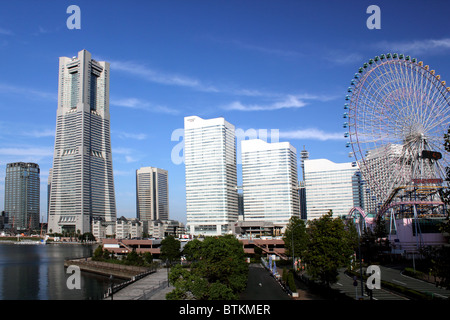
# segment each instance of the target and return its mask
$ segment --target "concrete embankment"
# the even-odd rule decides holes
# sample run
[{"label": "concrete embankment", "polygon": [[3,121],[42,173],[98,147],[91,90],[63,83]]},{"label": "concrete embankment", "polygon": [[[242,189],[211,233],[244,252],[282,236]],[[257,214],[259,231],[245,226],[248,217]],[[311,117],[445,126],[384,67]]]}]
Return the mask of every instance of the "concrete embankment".
[{"label": "concrete embankment", "polygon": [[81,259],[77,259],[65,260],[64,264],[65,268],[71,265],[75,265],[79,267],[81,271],[90,272],[107,276],[112,276],[116,278],[126,279],[130,279],[136,276],[156,271],[153,269],[144,267],[130,266],[125,265],[94,261],[89,258],[83,258]]}]

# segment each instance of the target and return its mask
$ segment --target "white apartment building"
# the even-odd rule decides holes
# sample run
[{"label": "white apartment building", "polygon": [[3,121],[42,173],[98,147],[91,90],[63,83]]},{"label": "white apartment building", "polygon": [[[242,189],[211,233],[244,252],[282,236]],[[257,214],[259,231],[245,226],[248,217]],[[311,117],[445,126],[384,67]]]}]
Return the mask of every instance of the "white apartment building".
[{"label": "white apartment building", "polygon": [[107,222],[113,222],[116,218],[116,207],[114,189],[110,133],[109,90],[109,63],[96,61],[91,58],[91,54],[85,50],[81,50],[74,58],[60,57],[59,63],[58,101],[53,164],[50,185],[50,192],[48,210],[48,231],[60,233],[64,231],[85,233],[90,232],[93,219],[100,218]]},{"label": "white apartment building", "polygon": [[174,220],[157,220],[155,221],[150,221],[148,224],[148,233],[150,237],[155,238],[163,238],[169,235],[173,235],[174,237],[178,238],[182,235],[184,235],[186,231],[184,226],[181,222]]},{"label": "white apartment building", "polygon": [[297,155],[296,149],[289,142],[269,143],[259,139],[252,139],[241,141],[242,163],[242,180],[244,215],[244,221],[259,221],[270,222],[276,225],[285,227],[289,223],[289,219],[293,216],[300,216],[298,184]]},{"label": "white apartment building", "polygon": [[143,234],[143,223],[136,219],[128,219],[124,217],[121,217],[116,220],[115,230],[116,230],[115,238],[118,239],[126,239],[141,238]]},{"label": "white apartment building", "polygon": [[361,175],[358,168],[350,163],[335,163],[326,159],[317,159],[313,160],[304,160],[307,219],[309,220],[318,218],[332,210],[334,217],[341,216],[346,216],[352,207],[359,207],[363,208],[363,194],[361,180]]},{"label": "white apartment building", "polygon": [[197,235],[219,235],[227,233],[230,229],[229,224],[238,220],[238,196],[236,188],[237,183],[235,127],[223,118],[208,119],[206,120],[196,116],[184,117],[184,125],[185,135],[184,139],[185,147],[186,206],[187,220],[187,229],[190,234]]},{"label": "white apartment building", "polygon": [[136,200],[137,218],[142,221],[168,220],[169,216],[168,171],[159,168],[151,167],[142,167],[136,171]]}]

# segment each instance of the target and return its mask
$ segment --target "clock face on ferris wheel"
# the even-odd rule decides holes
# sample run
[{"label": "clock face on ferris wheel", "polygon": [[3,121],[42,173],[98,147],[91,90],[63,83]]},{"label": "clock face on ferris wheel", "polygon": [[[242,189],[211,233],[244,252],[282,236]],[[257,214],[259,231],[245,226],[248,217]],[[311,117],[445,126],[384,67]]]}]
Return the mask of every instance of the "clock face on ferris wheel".
[{"label": "clock face on ferris wheel", "polygon": [[442,183],[446,176],[446,169],[449,165],[449,156],[444,147],[444,135],[448,132],[450,123],[450,90],[437,74],[427,66],[413,58],[400,54],[384,54],[371,59],[360,68],[351,81],[344,107],[344,127],[348,131],[344,134],[350,141],[346,144],[352,151],[350,155],[354,157],[360,168],[367,186],[378,201],[383,202],[396,187],[413,183]]}]

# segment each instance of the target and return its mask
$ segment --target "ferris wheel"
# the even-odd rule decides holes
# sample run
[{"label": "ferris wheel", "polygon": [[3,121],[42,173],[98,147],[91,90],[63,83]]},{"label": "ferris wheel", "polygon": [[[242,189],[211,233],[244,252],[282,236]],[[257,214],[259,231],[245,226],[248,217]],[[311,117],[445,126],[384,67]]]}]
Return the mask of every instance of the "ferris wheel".
[{"label": "ferris wheel", "polygon": [[348,139],[347,146],[351,151],[348,156],[355,158],[354,166],[359,166],[365,183],[365,189],[379,205],[389,200],[395,190],[408,185],[421,184],[446,184],[446,169],[449,165],[449,156],[444,147],[444,135],[448,132],[450,124],[450,90],[436,73],[420,61],[402,54],[383,54],[371,59],[360,68],[352,80],[346,98],[344,118],[345,135]]}]

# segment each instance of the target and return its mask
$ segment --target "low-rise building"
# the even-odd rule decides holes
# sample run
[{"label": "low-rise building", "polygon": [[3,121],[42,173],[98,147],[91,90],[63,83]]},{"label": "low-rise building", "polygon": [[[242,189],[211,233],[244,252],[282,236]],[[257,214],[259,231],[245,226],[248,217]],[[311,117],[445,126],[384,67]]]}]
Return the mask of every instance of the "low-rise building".
[{"label": "low-rise building", "polygon": [[141,238],[143,234],[143,223],[140,221],[136,219],[128,219],[123,216],[116,220],[116,233],[115,238],[118,239],[128,239]]},{"label": "low-rise building", "polygon": [[159,258],[161,244],[161,240],[147,239],[141,240],[143,239],[103,239],[102,242],[103,249],[115,254],[120,255],[125,255],[130,252],[135,251],[139,254],[148,252],[152,254],[155,258]]}]

